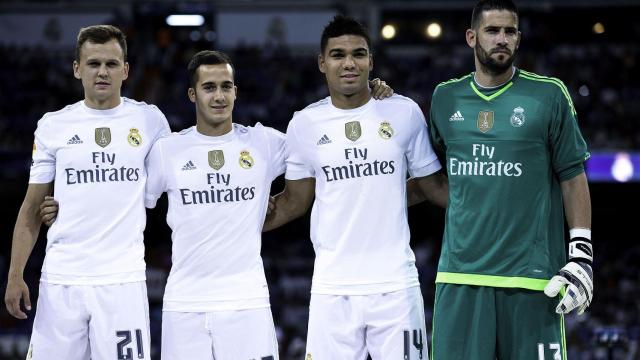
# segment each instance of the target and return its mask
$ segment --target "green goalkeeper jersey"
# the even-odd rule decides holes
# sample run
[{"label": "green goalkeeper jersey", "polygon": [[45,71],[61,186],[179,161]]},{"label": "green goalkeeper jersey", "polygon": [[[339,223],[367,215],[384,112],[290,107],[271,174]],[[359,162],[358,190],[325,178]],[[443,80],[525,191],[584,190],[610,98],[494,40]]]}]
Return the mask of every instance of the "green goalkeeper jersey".
[{"label": "green goalkeeper jersey", "polygon": [[436,282],[542,290],[548,281],[566,262],[564,235],[564,214],[560,183],[584,172],[583,162],[590,156],[577,125],[576,113],[570,96],[562,81],[516,69],[513,78],[502,86],[490,89],[482,88],[475,82],[473,74],[439,84],[433,94],[430,116],[430,128],[433,145],[446,153],[446,166],[449,183],[449,199],[443,243]]}]

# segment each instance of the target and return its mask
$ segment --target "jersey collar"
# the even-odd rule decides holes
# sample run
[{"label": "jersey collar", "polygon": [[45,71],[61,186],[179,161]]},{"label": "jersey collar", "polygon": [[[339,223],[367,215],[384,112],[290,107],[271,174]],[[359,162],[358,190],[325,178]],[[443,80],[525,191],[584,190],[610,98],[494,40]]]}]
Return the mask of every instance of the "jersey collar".
[{"label": "jersey collar", "polygon": [[112,108],[100,110],[101,109],[94,109],[87,106],[84,100],[80,101],[82,107],[87,113],[95,115],[100,115],[105,116],[114,115],[118,113],[124,106],[125,101],[123,97],[120,98],[120,103],[116,106]]},{"label": "jersey collar", "polygon": [[501,85],[494,87],[483,87],[476,82],[475,77],[475,72],[473,73],[473,77],[469,84],[476,95],[486,101],[490,101],[496,98],[508,90],[514,83],[516,81],[519,74],[519,69],[513,66],[513,73],[511,78],[505,83]]},{"label": "jersey collar", "polygon": [[224,143],[232,140],[235,138],[236,128],[236,124],[232,124],[232,130],[227,133],[223,135],[217,136],[211,136],[205,135],[201,133],[197,130],[196,126],[193,126],[193,133],[195,137],[201,140],[211,143]]}]

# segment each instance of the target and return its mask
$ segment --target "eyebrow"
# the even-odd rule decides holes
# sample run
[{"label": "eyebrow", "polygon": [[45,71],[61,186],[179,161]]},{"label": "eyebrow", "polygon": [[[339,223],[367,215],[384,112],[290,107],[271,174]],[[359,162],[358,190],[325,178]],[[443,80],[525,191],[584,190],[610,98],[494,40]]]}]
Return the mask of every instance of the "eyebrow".
[{"label": "eyebrow", "polygon": [[488,25],[483,28],[486,30],[490,30],[503,28],[506,30],[516,30],[517,32],[517,27],[511,26],[490,25],[489,25]]},{"label": "eyebrow", "polygon": [[[342,53],[340,52],[345,52],[347,51],[343,48],[334,48],[329,50],[329,54],[331,54],[337,52]],[[353,48],[352,52],[368,52],[367,48],[363,47],[358,48],[354,49]]]},{"label": "eyebrow", "polygon": [[105,59],[97,58],[87,58],[86,61],[87,62],[95,61],[100,62],[104,61],[105,62],[121,62],[121,60],[117,58],[109,58]]},{"label": "eyebrow", "polygon": [[[216,85],[216,82],[212,81],[208,81],[203,83],[202,82],[201,86],[210,85]],[[233,81],[227,80],[226,80],[221,83],[223,85],[232,85],[234,84]]]}]

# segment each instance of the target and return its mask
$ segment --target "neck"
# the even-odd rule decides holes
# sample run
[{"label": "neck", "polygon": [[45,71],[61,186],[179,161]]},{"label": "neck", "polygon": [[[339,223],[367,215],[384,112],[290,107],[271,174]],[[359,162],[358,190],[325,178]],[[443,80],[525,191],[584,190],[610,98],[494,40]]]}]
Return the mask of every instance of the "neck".
[{"label": "neck", "polygon": [[120,104],[121,100],[119,93],[118,96],[102,100],[98,99],[93,99],[85,95],[84,104],[88,107],[92,109],[101,110],[106,110],[111,109],[116,107]]},{"label": "neck", "polygon": [[357,108],[367,103],[370,99],[371,95],[367,87],[363,90],[353,94],[347,95],[339,93],[331,89],[329,89],[332,104],[336,107],[344,110]]},{"label": "neck", "polygon": [[511,66],[503,72],[498,74],[492,73],[482,67],[476,58],[476,71],[474,77],[476,83],[483,87],[496,87],[504,84],[508,82],[513,76],[515,72],[515,67]]},{"label": "neck", "polygon": [[232,130],[232,123],[231,118],[223,122],[218,124],[209,124],[203,120],[197,118],[196,128],[199,133],[208,136],[220,136],[224,135],[228,133]]}]

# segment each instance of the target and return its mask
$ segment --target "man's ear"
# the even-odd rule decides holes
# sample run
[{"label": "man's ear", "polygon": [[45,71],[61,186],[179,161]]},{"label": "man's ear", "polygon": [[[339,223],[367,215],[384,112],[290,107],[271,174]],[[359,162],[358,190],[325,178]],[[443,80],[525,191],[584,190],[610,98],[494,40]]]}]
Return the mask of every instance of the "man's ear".
[{"label": "man's ear", "polygon": [[474,48],[475,48],[476,42],[477,40],[476,35],[477,37],[476,31],[470,28],[471,29],[467,29],[465,35],[466,41],[469,47]]},{"label": "man's ear", "polygon": [[77,79],[81,79],[80,71],[79,68],[79,64],[78,62],[74,60],[73,65],[73,69],[74,77]]},{"label": "man's ear", "polygon": [[322,54],[319,54],[318,57],[318,67],[321,73],[326,73],[326,65],[324,57]]}]

